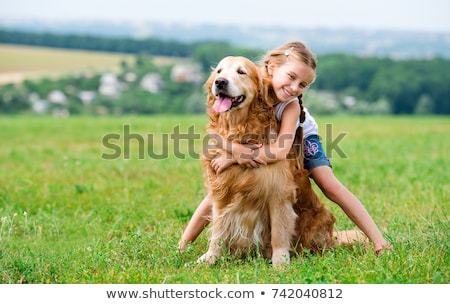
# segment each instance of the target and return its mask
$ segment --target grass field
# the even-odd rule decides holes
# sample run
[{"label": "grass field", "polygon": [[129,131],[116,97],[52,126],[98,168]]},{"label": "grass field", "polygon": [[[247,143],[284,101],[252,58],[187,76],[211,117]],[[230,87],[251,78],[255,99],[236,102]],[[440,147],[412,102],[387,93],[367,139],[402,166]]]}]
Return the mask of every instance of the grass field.
[{"label": "grass field", "polygon": [[[66,119],[46,117],[0,117],[0,219],[0,283],[397,283],[449,283],[449,246],[450,158],[450,117],[317,117],[323,140],[331,158],[336,176],[360,198],[386,237],[396,247],[392,254],[376,256],[371,246],[359,244],[340,248],[314,256],[292,258],[291,265],[284,270],[274,270],[269,262],[260,257],[244,259],[231,258],[222,260],[216,266],[196,265],[195,260],[207,250],[206,232],[182,254],[176,252],[177,243],[192,213],[204,195],[200,165],[196,155],[202,151],[203,127],[207,119],[203,116],[95,117],[73,117]],[[354,225],[336,205],[324,199],[337,218],[336,229],[354,229]],[[162,134],[197,133],[201,139],[175,141],[169,136],[167,142]],[[101,158],[119,149],[122,156],[109,161]],[[148,138],[147,134],[154,136],[141,147],[137,137]],[[105,142],[110,133],[120,136],[120,140]],[[124,149],[130,143],[130,159],[124,159]],[[144,159],[139,159],[139,147],[144,148]],[[148,155],[164,155],[165,150],[169,152],[167,158]],[[124,126],[129,126],[132,140],[127,134]]]},{"label": "grass field", "polygon": [[[60,49],[54,48],[23,46],[16,45],[0,44],[0,85],[13,82],[16,83],[26,79],[36,79],[44,77],[56,77],[87,72],[115,71],[119,69],[121,61],[125,61],[131,64],[134,63],[135,55],[88,51]],[[155,57],[154,59],[156,64],[164,64],[173,63],[174,59],[167,57]]]}]

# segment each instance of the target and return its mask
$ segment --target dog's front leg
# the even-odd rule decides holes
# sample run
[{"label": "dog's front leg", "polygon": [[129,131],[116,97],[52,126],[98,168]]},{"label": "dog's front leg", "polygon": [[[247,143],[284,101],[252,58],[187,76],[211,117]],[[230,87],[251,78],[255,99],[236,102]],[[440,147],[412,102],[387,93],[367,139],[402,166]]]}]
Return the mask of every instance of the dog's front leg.
[{"label": "dog's front leg", "polygon": [[295,225],[296,215],[291,204],[285,201],[278,201],[270,205],[271,221],[271,243],[273,252],[272,253],[272,264],[274,267],[278,267],[290,264],[290,241],[295,229]]},{"label": "dog's front leg", "polygon": [[220,222],[215,215],[215,211],[213,207],[213,220],[211,224],[212,225],[211,230],[211,236],[210,238],[208,251],[200,257],[197,261],[198,262],[206,262],[210,264],[211,265],[216,263],[218,259],[218,258],[223,251],[223,243],[220,239],[220,236],[218,228],[220,227]]},{"label": "dog's front leg", "polygon": [[211,241],[210,244],[208,251],[200,257],[197,261],[199,263],[203,262],[207,262],[208,264],[212,265],[216,263],[221,252],[221,248],[218,243],[219,242]]}]

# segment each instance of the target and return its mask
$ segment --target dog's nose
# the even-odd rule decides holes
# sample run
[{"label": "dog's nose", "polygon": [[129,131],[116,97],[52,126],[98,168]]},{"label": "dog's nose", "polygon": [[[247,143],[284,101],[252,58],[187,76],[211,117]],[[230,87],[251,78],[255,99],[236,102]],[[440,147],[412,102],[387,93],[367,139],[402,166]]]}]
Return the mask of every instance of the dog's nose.
[{"label": "dog's nose", "polygon": [[222,78],[218,78],[215,80],[215,84],[218,89],[224,89],[228,84],[228,80],[224,78],[220,77]]}]

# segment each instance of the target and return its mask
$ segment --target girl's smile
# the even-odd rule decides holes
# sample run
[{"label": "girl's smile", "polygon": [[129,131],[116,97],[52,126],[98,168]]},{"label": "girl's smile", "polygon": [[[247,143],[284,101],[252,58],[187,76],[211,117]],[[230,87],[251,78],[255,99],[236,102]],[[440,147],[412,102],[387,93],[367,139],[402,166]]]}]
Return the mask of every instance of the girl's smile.
[{"label": "girl's smile", "polygon": [[272,83],[275,94],[280,101],[287,101],[302,94],[303,90],[315,80],[315,71],[304,63],[293,60],[288,60],[286,63],[278,67],[274,65],[269,65],[269,74],[272,75]]}]

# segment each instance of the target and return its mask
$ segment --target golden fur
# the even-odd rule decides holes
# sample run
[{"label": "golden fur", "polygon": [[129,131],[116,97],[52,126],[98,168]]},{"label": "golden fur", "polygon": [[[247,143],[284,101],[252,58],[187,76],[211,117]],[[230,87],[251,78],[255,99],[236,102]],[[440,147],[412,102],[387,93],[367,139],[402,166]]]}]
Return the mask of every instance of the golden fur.
[{"label": "golden fur", "polygon": [[[307,171],[297,166],[304,161],[285,160],[254,168],[248,168],[238,165],[233,165],[217,175],[211,167],[211,160],[220,150],[209,152],[203,159],[205,182],[214,201],[213,206],[209,250],[199,260],[214,263],[225,250],[234,254],[259,251],[272,260],[274,267],[288,263],[292,251],[301,252],[306,248],[316,251],[331,246],[334,217],[324,206],[312,190]],[[263,83],[257,67],[249,60],[243,57],[227,57],[221,60],[206,82],[205,88],[208,92],[207,111],[210,121],[207,128],[209,133],[217,140],[223,139],[243,143],[259,143],[268,144],[271,139],[276,139],[277,122],[274,115],[273,104],[267,94],[267,87]]]}]

